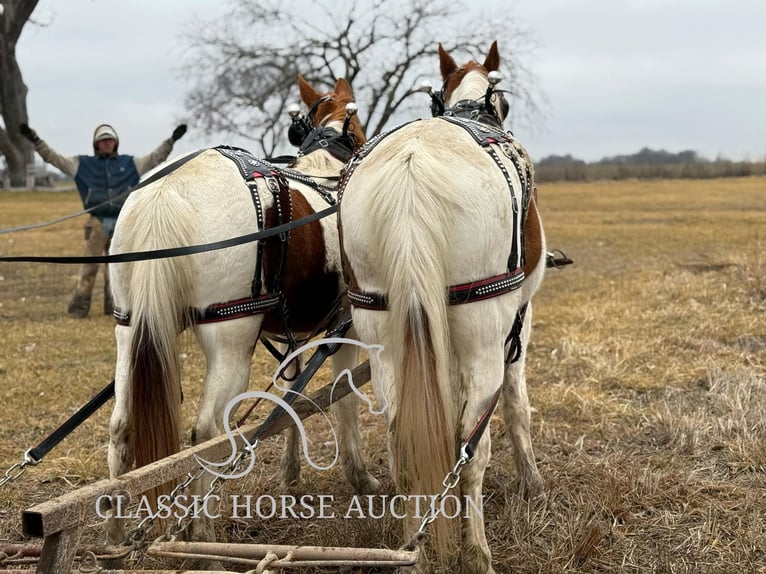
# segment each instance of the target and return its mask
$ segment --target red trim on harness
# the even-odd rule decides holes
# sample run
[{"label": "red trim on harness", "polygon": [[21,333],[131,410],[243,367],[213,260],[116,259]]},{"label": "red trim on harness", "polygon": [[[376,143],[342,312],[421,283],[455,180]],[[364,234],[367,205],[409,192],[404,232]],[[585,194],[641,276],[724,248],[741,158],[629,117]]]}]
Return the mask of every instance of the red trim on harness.
[{"label": "red trim on harness", "polygon": [[[505,294],[518,289],[521,285],[525,277],[522,267],[518,269],[476,281],[450,286],[447,291],[449,305],[455,305],[484,300]],[[387,310],[387,299],[386,295],[374,293],[367,293],[356,289],[348,288],[348,297],[354,307],[372,310]]]},{"label": "red trim on harness", "polygon": [[486,427],[490,419],[496,408],[502,391],[502,385],[495,393],[474,427],[463,442],[472,448],[471,457]]},{"label": "red trim on harness", "polygon": [[[190,324],[200,324],[224,321],[264,313],[277,306],[280,300],[279,295],[266,294],[256,297],[247,297],[228,302],[213,304],[204,309],[192,308]],[[113,315],[118,325],[129,326],[131,317],[129,312],[124,312],[119,309],[115,309]]]}]

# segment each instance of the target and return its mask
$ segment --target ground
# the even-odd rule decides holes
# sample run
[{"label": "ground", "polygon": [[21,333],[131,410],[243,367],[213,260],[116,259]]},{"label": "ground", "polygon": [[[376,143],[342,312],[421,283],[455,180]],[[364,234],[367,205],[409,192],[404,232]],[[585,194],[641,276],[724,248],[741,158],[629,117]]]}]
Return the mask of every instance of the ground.
[{"label": "ground", "polygon": [[[766,178],[540,184],[539,203],[550,247],[563,249],[576,263],[561,270],[549,270],[535,301],[527,374],[533,413],[533,444],[548,496],[545,504],[529,506],[515,496],[511,446],[498,415],[492,420],[493,457],[486,476],[484,509],[489,543],[497,573],[616,572],[709,573],[766,572],[766,380]],[[0,262],[0,395],[4,409],[0,431],[0,473],[16,461],[114,377],[113,320],[101,314],[101,298],[96,296],[89,320],[69,319],[64,312],[78,271],[72,266]],[[0,490],[0,544],[39,542],[23,538],[20,511],[105,477],[109,403],[33,468]],[[216,523],[220,539],[239,542],[398,547],[401,543],[399,522],[389,515],[378,520],[277,518],[262,520],[232,518],[230,513]],[[49,227],[0,235],[0,255],[80,255],[83,215]],[[81,209],[74,192],[0,193],[0,229],[50,220]],[[262,444],[256,470],[240,483],[225,486],[224,493],[279,496],[278,467],[282,438]],[[183,337],[185,445],[198,402],[205,361],[193,338]],[[346,509],[353,496],[338,467],[322,473],[304,466],[303,494],[332,495],[334,507]],[[387,471],[381,419],[364,412],[366,454],[386,493],[394,493]],[[250,389],[263,388],[277,364],[260,346],[254,359]],[[331,436],[324,421],[316,418],[309,425],[317,459],[330,459]],[[95,542],[101,534],[99,521],[88,522],[84,539]],[[130,564],[145,568],[174,563],[143,557]],[[328,380],[325,368],[312,387]]]}]

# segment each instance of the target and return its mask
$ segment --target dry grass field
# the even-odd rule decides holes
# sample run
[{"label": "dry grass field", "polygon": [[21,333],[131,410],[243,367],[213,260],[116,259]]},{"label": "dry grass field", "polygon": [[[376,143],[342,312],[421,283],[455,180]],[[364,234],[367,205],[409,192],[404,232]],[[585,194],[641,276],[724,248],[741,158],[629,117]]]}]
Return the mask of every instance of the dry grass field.
[{"label": "dry grass field", "polygon": [[[529,506],[514,496],[511,446],[498,415],[492,422],[493,458],[486,476],[484,511],[497,573],[766,573],[766,177],[735,179],[542,184],[538,193],[550,247],[563,249],[576,263],[562,270],[549,270],[534,306],[534,324],[528,360],[528,385],[533,408],[533,440],[548,494],[545,504]],[[113,319],[101,314],[101,298],[96,296],[89,320],[69,319],[64,312],[78,271],[73,266],[0,262],[0,474],[113,378]],[[19,479],[0,490],[0,544],[24,542],[19,513],[32,505],[106,477],[107,424],[111,402]],[[222,540],[398,548],[400,529],[393,517],[378,520],[222,519],[216,523]],[[0,235],[0,255],[80,255],[83,216],[50,227]],[[0,193],[0,228],[45,221],[81,209],[75,192]],[[282,438],[262,444],[254,473],[225,489],[225,493],[279,494],[278,464]],[[185,443],[198,403],[205,362],[193,337],[183,336]],[[338,467],[322,473],[305,467],[302,492],[331,495],[340,509],[352,494]],[[371,468],[389,494],[382,420],[364,413],[366,450]],[[250,389],[264,388],[276,363],[259,345],[254,361]],[[317,417],[309,422],[316,457],[326,462],[331,436],[324,422]],[[128,565],[146,569],[164,564],[144,555]],[[87,542],[101,537],[98,520],[85,531]],[[312,387],[328,380],[325,368]]]}]

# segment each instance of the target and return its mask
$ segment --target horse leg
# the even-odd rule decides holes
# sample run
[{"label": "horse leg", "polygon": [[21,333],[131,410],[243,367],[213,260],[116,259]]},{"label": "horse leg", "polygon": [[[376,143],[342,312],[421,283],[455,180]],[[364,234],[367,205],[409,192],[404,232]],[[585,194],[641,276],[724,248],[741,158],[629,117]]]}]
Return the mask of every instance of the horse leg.
[{"label": "horse leg", "polygon": [[[365,495],[374,493],[379,490],[380,482],[367,471],[361,447],[362,440],[359,425],[359,398],[353,393],[333,404],[333,410],[339,425],[340,458],[346,478],[353,487],[356,493]],[[345,344],[333,356],[333,365],[334,381],[338,378],[343,371],[350,371],[358,362],[358,346]]]},{"label": "horse leg", "polygon": [[528,303],[521,334],[521,352],[517,361],[506,366],[503,388],[503,414],[506,428],[512,440],[514,448],[514,454],[517,476],[516,480],[518,495],[527,500],[531,500],[544,495],[544,483],[536,464],[530,434],[530,420],[531,416],[525,377],[525,365],[526,353],[531,331],[532,313],[532,304]]},{"label": "horse leg", "polygon": [[[233,398],[247,390],[249,378],[251,359],[262,319],[260,315],[227,321],[203,324],[195,326],[195,332],[206,357],[207,363],[207,374],[199,413],[192,432],[192,443],[198,444],[206,441],[220,434],[223,423],[223,415],[227,405]],[[213,541],[215,537],[212,520],[203,514],[191,522],[191,537],[195,540],[204,540]],[[207,475],[193,485],[194,493],[203,496],[209,489],[211,478]],[[217,510],[204,506],[214,516]]]},{"label": "horse leg", "polygon": [[[285,445],[281,459],[280,472],[280,488],[284,491],[299,491],[301,483],[300,442],[300,436],[296,426],[289,426],[285,431]],[[293,380],[303,368],[304,364],[303,355],[300,354],[284,368],[284,376],[289,380]],[[283,343],[274,343],[279,352],[283,354],[287,352],[288,346]]]},{"label": "horse leg", "polygon": [[[489,331],[481,335],[475,324],[477,315],[472,315],[474,326],[470,327],[468,314],[476,309],[454,309],[465,328],[456,327],[457,321],[452,321],[453,347],[456,355],[462,414],[459,423],[459,438],[464,441],[484,414],[503,378],[503,363],[502,346],[497,342],[502,339],[490,340]],[[482,487],[484,474],[490,459],[491,451],[490,429],[488,425],[476,447],[473,460],[463,467],[460,483],[461,489],[461,537],[460,570],[461,574],[493,574],[490,551],[486,538],[482,511]]]},{"label": "horse leg", "polygon": [[[117,348],[117,355],[115,381],[115,402],[109,425],[110,439],[108,449],[108,464],[111,478],[115,478],[129,471],[134,459],[133,440],[130,418],[128,388],[130,337],[130,327],[117,325],[115,329]],[[106,521],[105,528],[108,540],[114,544],[120,544],[125,541],[124,525],[123,521],[108,511]]]}]

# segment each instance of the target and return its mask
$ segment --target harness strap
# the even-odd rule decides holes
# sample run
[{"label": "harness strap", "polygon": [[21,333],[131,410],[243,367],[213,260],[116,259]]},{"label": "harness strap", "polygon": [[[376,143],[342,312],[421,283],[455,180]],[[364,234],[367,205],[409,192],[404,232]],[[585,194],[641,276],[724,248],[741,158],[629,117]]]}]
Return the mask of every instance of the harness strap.
[{"label": "harness strap", "polygon": [[[190,324],[202,324],[234,319],[264,313],[278,305],[280,296],[271,294],[263,294],[255,297],[248,297],[228,302],[213,304],[204,309],[194,308],[190,309],[188,320]],[[131,321],[131,314],[115,308],[113,315],[117,324],[123,326],[129,326]]]},{"label": "harness strap", "polygon": [[25,453],[25,459],[28,455],[32,465],[40,462],[44,456],[83,422],[100,408],[109,399],[114,396],[115,388],[115,382],[113,379],[108,385],[92,398],[73,415],[36,446]]},{"label": "harness strap", "polygon": [[521,355],[522,348],[521,341],[521,332],[523,328],[524,319],[528,304],[527,302],[518,309],[514,323],[508,336],[506,339],[505,343],[510,345],[505,361],[506,365],[508,365],[518,361]]},{"label": "harness strap", "polygon": [[261,314],[277,306],[280,300],[279,294],[263,294],[255,297],[250,297],[224,303],[213,304],[204,309],[194,309],[192,313],[191,320],[193,324],[200,324],[217,322],[239,318],[257,314]]},{"label": "harness strap", "polygon": [[166,165],[151,175],[146,179],[140,182],[133,188],[131,192],[146,186],[164,177],[184,164],[190,161],[207,150],[207,148],[203,148],[189,154]]},{"label": "harness strap", "polygon": [[[508,269],[514,269],[522,267],[523,263],[523,250],[520,246],[522,233],[519,218],[519,206],[513,187],[510,176],[507,169],[492,146],[487,146],[486,150],[503,175],[509,188],[513,215],[513,232],[511,252],[508,259]],[[517,168],[518,173],[521,177],[521,171]]]},{"label": "harness strap", "polygon": [[464,441],[461,449],[468,457],[467,462],[470,462],[473,458],[476,448],[488,425],[492,415],[497,407],[502,390],[502,384],[494,394],[489,404],[484,411],[478,421]]},{"label": "harness strap", "polygon": [[[451,286],[447,288],[448,305],[464,304],[491,298],[511,292],[519,288],[525,279],[523,269],[519,268],[505,273],[480,280]],[[372,310],[386,310],[388,306],[387,295],[381,294],[364,292],[351,286],[348,290],[348,297],[352,304],[356,307]]]},{"label": "harness strap", "polygon": [[[252,296],[256,296],[261,293],[262,287],[262,259],[265,242],[261,240],[257,242],[256,253],[256,262],[253,280],[251,287],[251,292]],[[254,182],[248,182],[248,186],[256,213],[257,229],[264,229],[264,215],[257,184]]]},{"label": "harness strap", "polygon": [[269,228],[253,233],[205,244],[136,252],[129,252],[110,255],[98,256],[0,256],[0,262],[25,262],[67,264],[118,263],[150,260],[177,257],[217,250],[240,245],[272,237],[301,226],[326,217],[337,212],[337,206],[333,205],[320,211],[275,228]]}]

